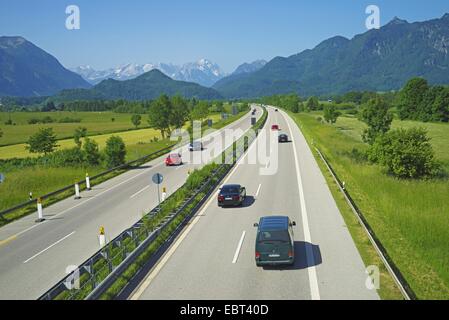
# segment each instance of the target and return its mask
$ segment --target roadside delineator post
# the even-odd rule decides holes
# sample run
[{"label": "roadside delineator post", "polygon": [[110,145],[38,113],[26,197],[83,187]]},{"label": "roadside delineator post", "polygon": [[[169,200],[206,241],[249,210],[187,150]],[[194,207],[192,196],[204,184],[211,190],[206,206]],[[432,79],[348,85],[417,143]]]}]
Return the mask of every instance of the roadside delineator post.
[{"label": "roadside delineator post", "polygon": [[343,190],[346,190],[346,185],[345,181],[343,181],[342,186]]},{"label": "roadside delineator post", "polygon": [[90,179],[89,175],[90,174],[86,173],[86,188],[89,192],[91,190]]},{"label": "roadside delineator post", "polygon": [[75,183],[75,200],[81,199],[80,192],[79,184],[76,181]]},{"label": "roadside delineator post", "polygon": [[33,196],[32,192],[29,192],[29,200],[32,201],[33,200]]},{"label": "roadside delineator post", "polygon": [[37,200],[37,205],[38,219],[34,221],[38,223],[39,223],[44,221],[45,219],[43,217],[43,211],[42,200],[43,199],[39,198]]},{"label": "roadside delineator post", "polygon": [[99,242],[100,248],[102,248],[106,245],[105,230],[103,226],[101,226],[99,232]]},{"label": "roadside delineator post", "polygon": [[166,191],[166,187],[163,187],[162,190],[161,201],[162,203],[165,199],[167,195]]}]

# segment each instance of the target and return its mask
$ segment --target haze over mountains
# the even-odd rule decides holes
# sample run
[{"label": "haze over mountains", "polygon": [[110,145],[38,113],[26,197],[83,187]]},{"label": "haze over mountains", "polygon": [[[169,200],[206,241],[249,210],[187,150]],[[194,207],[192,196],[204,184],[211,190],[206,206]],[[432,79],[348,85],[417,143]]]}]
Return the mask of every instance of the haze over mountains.
[{"label": "haze over mountains", "polygon": [[76,89],[63,91],[57,98],[78,99],[112,99],[119,98],[140,100],[153,98],[164,93],[171,95],[178,93],[191,97],[210,99],[223,98],[251,98],[276,94],[296,93],[303,96],[336,94],[356,90],[388,91],[400,89],[408,79],[418,76],[426,78],[431,84],[449,84],[449,13],[438,19],[412,23],[396,18],[378,30],[371,30],[350,39],[338,36],[325,40],[314,48],[288,57],[277,57],[268,62],[261,60],[240,65],[232,74],[225,76],[218,65],[205,59],[180,66],[169,64],[132,64],[103,71],[97,71],[90,67],[80,67],[75,70],[91,82],[97,84],[90,90],[79,90],[90,88],[90,84],[79,75],[66,69],[52,56],[21,37],[0,37],[0,96],[37,96],[54,95],[64,89]]},{"label": "haze over mountains", "polygon": [[197,83],[203,86],[210,87],[215,83],[226,75],[220,68],[218,65],[206,59],[200,59],[199,61],[180,65],[176,65],[168,63],[158,63],[154,64],[150,63],[146,64],[137,64],[131,63],[114,68],[99,71],[89,66],[80,66],[71,70],[81,75],[88,82],[95,85],[106,79],[125,80],[133,79],[141,75],[146,72],[156,69],[160,70],[163,73],[175,80],[185,81]]},{"label": "haze over mountains", "polygon": [[154,69],[133,79],[121,81],[111,79],[105,80],[90,89],[82,89],[64,90],[52,98],[56,101],[91,100],[115,100],[119,99],[134,100],[151,100],[156,98],[163,94],[170,96],[178,94],[187,98],[194,98],[206,100],[219,99],[223,98],[218,92],[210,88],[207,88],[195,83],[174,80],[156,69]]}]

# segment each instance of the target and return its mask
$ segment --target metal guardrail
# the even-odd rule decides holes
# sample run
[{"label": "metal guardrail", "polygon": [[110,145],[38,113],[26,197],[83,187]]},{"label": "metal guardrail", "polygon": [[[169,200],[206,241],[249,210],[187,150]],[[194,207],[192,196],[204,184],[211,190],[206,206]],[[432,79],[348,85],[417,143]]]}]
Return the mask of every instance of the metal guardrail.
[{"label": "metal guardrail", "polygon": [[348,204],[364,229],[370,241],[380,257],[388,271],[397,285],[405,300],[416,300],[417,298],[415,294],[406,280],[387,252],[385,248],[377,237],[361,211],[356,204],[347,190],[344,184],[339,178],[334,170],[321,151],[315,146],[314,146],[318,154],[333,177]]},{"label": "metal guardrail", "polygon": [[[255,124],[256,134],[249,142],[245,135],[238,140],[243,139],[243,147],[238,149],[237,142],[221,153],[222,159],[229,159],[232,154],[233,164],[222,163],[199,188],[173,212],[162,218],[162,222],[157,226],[152,225],[151,220],[155,218],[161,210],[159,206],[153,209],[130,228],[124,231],[82,264],[74,271],[69,274],[39,298],[39,300],[70,299],[75,299],[79,296],[90,300],[99,298],[132,263],[149,247],[171,222],[175,219],[201,194],[205,194],[186,216],[184,220],[189,219],[200,207],[222,180],[231,170],[258,136],[258,130],[266,124],[267,114],[264,109],[263,117]],[[77,278],[80,282],[80,289],[70,290]],[[165,202],[176,196],[176,192],[164,201]],[[61,295],[66,292],[65,296]]]}]

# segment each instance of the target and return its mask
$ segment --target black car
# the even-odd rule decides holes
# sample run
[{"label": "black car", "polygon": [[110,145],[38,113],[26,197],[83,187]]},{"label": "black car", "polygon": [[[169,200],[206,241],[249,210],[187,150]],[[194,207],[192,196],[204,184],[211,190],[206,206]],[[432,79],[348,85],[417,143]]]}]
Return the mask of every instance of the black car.
[{"label": "black car", "polygon": [[287,135],[288,134],[282,133],[278,136],[278,142],[281,143],[285,142],[289,142],[289,139]]},{"label": "black car", "polygon": [[202,142],[198,141],[195,141],[189,144],[189,151],[193,152],[194,151],[200,151],[204,150]]},{"label": "black car", "polygon": [[242,185],[234,184],[228,184],[230,185],[225,185],[220,188],[218,196],[218,206],[222,207],[227,206],[241,206],[243,203],[246,197],[246,188],[241,186]]},{"label": "black car", "polygon": [[255,250],[255,258],[257,266],[272,265],[293,265],[295,260],[293,227],[296,226],[296,222],[290,220],[288,216],[268,216],[260,218],[260,222],[253,225],[258,228],[257,232]]},{"label": "black car", "polygon": [[275,112],[278,112],[278,109],[275,109]]}]

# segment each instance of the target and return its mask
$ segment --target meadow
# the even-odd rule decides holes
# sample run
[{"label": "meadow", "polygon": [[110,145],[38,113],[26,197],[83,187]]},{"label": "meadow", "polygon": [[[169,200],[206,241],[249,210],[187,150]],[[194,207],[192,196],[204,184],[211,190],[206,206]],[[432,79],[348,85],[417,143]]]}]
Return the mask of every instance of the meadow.
[{"label": "meadow", "polygon": [[[293,115],[309,142],[313,142],[324,153],[342,181],[346,182],[347,189],[362,211],[376,234],[416,294],[421,299],[449,299],[449,180],[444,178],[425,180],[401,180],[388,175],[381,167],[362,161],[351,154],[354,147],[361,151],[366,150],[367,146],[362,142],[360,136],[365,125],[355,118],[347,117],[340,117],[335,125],[324,124],[317,120],[321,113],[302,113]],[[444,124],[394,120],[393,128],[419,126],[427,128],[438,160],[449,170],[449,124]]]},{"label": "meadow", "polygon": [[[10,145],[23,143],[27,141],[30,135],[34,134],[40,128],[45,128],[52,127],[58,139],[65,139],[73,137],[74,130],[81,126],[87,128],[89,135],[95,135],[122,131],[134,129],[134,125],[131,122],[131,114],[127,114],[110,112],[80,112],[59,111],[55,112],[14,112],[10,113],[6,112],[0,112],[0,128],[4,133],[0,140],[0,146]],[[29,119],[41,119],[48,116],[56,122],[43,124],[28,124]],[[60,120],[65,118],[78,119],[82,121],[78,123],[59,123]],[[142,122],[141,127],[147,127],[146,116],[142,114]],[[16,125],[8,125],[4,124],[10,119]]]}]

